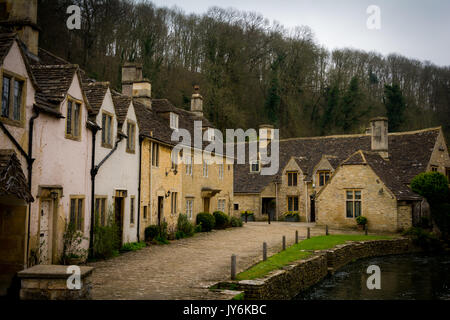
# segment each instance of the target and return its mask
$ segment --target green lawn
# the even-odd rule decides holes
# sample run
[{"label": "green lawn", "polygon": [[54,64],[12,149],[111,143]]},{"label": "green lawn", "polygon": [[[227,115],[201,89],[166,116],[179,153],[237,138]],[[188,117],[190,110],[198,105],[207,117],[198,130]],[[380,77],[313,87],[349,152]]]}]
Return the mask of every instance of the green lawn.
[{"label": "green lawn", "polygon": [[312,255],[312,252],[300,251],[303,250],[322,250],[331,248],[337,245],[346,243],[348,241],[361,241],[368,240],[391,239],[391,236],[355,235],[331,235],[327,236],[319,236],[304,240],[287,248],[286,250],[269,257],[266,261],[262,261],[249,269],[236,275],[237,280],[250,280],[263,277],[271,271],[282,268],[284,266],[292,262],[306,258]]}]

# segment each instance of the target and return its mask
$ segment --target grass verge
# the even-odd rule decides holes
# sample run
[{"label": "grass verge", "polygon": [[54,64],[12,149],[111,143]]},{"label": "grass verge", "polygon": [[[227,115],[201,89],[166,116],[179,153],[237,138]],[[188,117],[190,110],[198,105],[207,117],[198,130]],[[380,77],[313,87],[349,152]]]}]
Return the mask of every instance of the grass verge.
[{"label": "grass verge", "polygon": [[295,261],[307,258],[313,254],[308,251],[329,249],[341,244],[343,244],[349,241],[361,241],[387,239],[391,239],[393,236],[355,235],[330,235],[328,236],[319,236],[304,240],[287,248],[286,250],[273,255],[266,260],[259,263],[253,266],[247,270],[238,274],[236,278],[239,280],[251,280],[263,277],[270,272],[274,270],[279,269]]}]

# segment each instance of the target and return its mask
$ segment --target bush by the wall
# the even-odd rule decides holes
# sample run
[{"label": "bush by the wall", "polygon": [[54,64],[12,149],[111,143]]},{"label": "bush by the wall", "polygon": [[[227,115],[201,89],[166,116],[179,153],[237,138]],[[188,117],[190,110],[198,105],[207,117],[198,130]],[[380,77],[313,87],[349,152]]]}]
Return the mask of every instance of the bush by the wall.
[{"label": "bush by the wall", "polygon": [[198,213],[197,216],[196,221],[197,225],[201,224],[201,231],[204,232],[208,232],[212,230],[214,228],[215,224],[215,219],[213,215],[209,213]]},{"label": "bush by the wall", "polygon": [[151,241],[155,239],[159,234],[159,226],[157,225],[151,225],[145,228],[145,241]]},{"label": "bush by the wall", "polygon": [[229,217],[223,212],[219,211],[215,211],[213,214],[213,215],[215,219],[215,228],[218,229],[224,229],[228,227],[229,225]]},{"label": "bush by the wall", "polygon": [[148,226],[145,230],[145,240],[149,242],[152,242],[158,244],[168,244],[168,235],[169,237],[168,230],[168,226],[167,222],[163,222],[159,225],[154,225]]},{"label": "bush by the wall", "polygon": [[111,206],[108,211],[105,225],[101,225],[100,223],[98,214],[96,214],[96,221],[94,229],[94,237],[92,257],[90,258],[97,259],[106,259],[118,255],[120,247],[121,241],[118,232],[119,228],[115,221],[114,216],[114,212]]},{"label": "bush by the wall", "polygon": [[233,227],[242,227],[243,225],[243,224],[242,220],[235,217],[231,217],[230,221],[230,225]]},{"label": "bush by the wall", "polygon": [[188,218],[186,214],[179,214],[177,222],[177,231],[175,235],[176,238],[179,239],[181,238],[193,236],[195,232],[195,228],[193,224]]}]

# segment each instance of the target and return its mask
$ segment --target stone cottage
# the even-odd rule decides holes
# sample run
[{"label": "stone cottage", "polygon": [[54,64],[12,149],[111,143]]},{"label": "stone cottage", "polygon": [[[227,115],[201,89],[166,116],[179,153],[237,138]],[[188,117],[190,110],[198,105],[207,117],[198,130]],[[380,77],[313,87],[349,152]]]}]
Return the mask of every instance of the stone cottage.
[{"label": "stone cottage", "polygon": [[[370,129],[364,134],[340,135],[324,137],[298,138],[280,140],[280,170],[276,176],[262,176],[249,164],[235,165],[234,194],[234,211],[236,215],[245,210],[254,211],[257,220],[267,220],[269,212],[274,219],[281,219],[286,212],[298,212],[301,221],[315,222],[338,227],[356,226],[354,219],[357,215],[369,215],[369,227],[374,230],[392,231],[409,226],[418,214],[412,211],[422,199],[407,187],[414,176],[424,171],[438,171],[449,176],[450,162],[447,146],[441,128],[434,128],[416,131],[397,133],[388,133],[388,122],[386,118],[377,118],[372,120]],[[371,201],[366,188],[373,188],[370,195],[383,189],[383,197],[392,199],[387,207],[375,207],[379,200],[376,196]],[[345,197],[353,201],[352,218],[349,212],[347,217]],[[382,220],[376,219],[374,211],[383,216]],[[363,206],[358,206],[362,196]]]}]

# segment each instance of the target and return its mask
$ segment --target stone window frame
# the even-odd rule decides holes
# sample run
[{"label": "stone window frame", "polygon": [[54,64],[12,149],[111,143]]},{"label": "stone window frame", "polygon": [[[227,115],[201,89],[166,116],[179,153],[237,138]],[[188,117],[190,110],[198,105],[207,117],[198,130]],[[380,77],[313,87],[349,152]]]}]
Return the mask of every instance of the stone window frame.
[{"label": "stone window frame", "polygon": [[[295,187],[298,186],[298,171],[293,171],[291,170],[286,172],[287,180],[287,185],[291,187]],[[294,182],[294,177],[290,179],[290,175],[291,176],[295,175],[295,185]]]},{"label": "stone window frame", "polygon": [[148,217],[148,205],[143,205],[143,220],[147,221]]},{"label": "stone window frame", "polygon": [[[23,128],[25,125],[26,116],[25,114],[27,91],[27,78],[11,71],[0,68],[0,121],[4,123],[9,125]],[[3,80],[5,76],[10,79],[9,105],[9,117],[3,117],[1,113],[2,106],[3,102]],[[13,119],[14,109],[14,88],[13,84],[17,81],[22,83],[21,99],[20,104],[19,116],[19,120]]]},{"label": "stone window frame", "polygon": [[[259,173],[261,168],[260,163],[260,161],[258,160],[253,160],[255,161],[250,161],[250,173]],[[253,165],[257,165],[257,170],[254,170]]]},{"label": "stone window frame", "polygon": [[222,163],[220,164],[218,164],[218,176],[220,180],[223,180],[224,178],[224,164]]},{"label": "stone window frame", "polygon": [[[298,212],[299,210],[299,196],[292,195],[288,195],[287,198],[286,203],[287,211],[292,212]],[[291,208],[289,206],[290,202],[290,199],[292,199],[292,210],[290,210]],[[295,199],[297,199],[297,208],[295,208]]]},{"label": "stone window frame", "polygon": [[[69,221],[74,224],[77,231],[82,231],[80,232],[84,233],[85,209],[85,195],[70,195],[69,200]],[[76,215],[72,216],[72,204],[74,200],[75,205],[74,210]],[[80,210],[80,200],[81,202],[81,213]]]},{"label": "stone window frame", "polygon": [[[345,217],[348,219],[354,219],[358,217],[363,215],[363,209],[362,205],[363,197],[363,193],[361,189],[345,189],[345,195],[344,193],[345,201]],[[348,203],[352,203],[352,217],[348,216]],[[356,215],[356,203],[359,203],[359,215]],[[348,193],[351,192],[352,194],[352,198],[348,198]],[[355,196],[358,191],[359,193],[359,199]]]},{"label": "stone window frame", "polygon": [[[66,139],[68,139],[76,141],[81,141],[81,134],[82,128],[81,124],[82,116],[83,109],[82,111],[83,102],[80,100],[68,95],[66,103],[66,109],[67,107],[66,113],[65,136]],[[74,105],[79,107],[78,118],[78,123],[75,122],[76,117],[75,116],[75,110]],[[68,122],[70,118],[71,133],[68,133]],[[71,112],[70,117],[68,116],[69,110],[69,102],[71,105]],[[76,127],[78,131],[78,135],[74,134],[75,129]]]},{"label": "stone window frame", "polygon": [[159,163],[160,147],[158,143],[152,142],[152,162],[152,166],[155,167],[159,167]]},{"label": "stone window frame", "polygon": [[190,160],[187,161],[185,165],[186,169],[185,171],[186,175],[191,176],[193,175],[193,170],[194,156],[192,155],[190,155]]},{"label": "stone window frame", "polygon": [[430,165],[430,171],[433,172],[438,172],[439,166],[435,165]]},{"label": "stone window frame", "polygon": [[[331,177],[331,170],[318,170],[317,172],[318,184],[319,186],[323,186],[327,184]],[[321,178],[323,175],[323,183],[320,182],[322,182]],[[327,177],[328,174],[328,179]]]},{"label": "stone window frame", "polygon": [[[136,122],[135,122],[131,120],[127,120],[127,135],[126,152],[129,153],[134,154],[136,150]],[[130,134],[130,129],[132,129],[132,134]]]},{"label": "stone window frame", "polygon": [[[98,221],[101,226],[106,226],[108,217],[107,218],[108,212],[107,213],[108,201],[108,196],[106,195],[95,195],[94,200],[94,212],[95,214],[99,214],[99,219]],[[100,207],[100,212],[97,212],[98,207]],[[97,203],[99,204],[97,207]]]},{"label": "stone window frame", "polygon": [[[105,148],[112,149],[113,141],[113,123],[114,117],[113,113],[107,112],[109,111],[102,110],[102,133],[101,146]],[[109,128],[106,124],[106,127],[103,120],[105,118],[103,117],[110,118]],[[109,142],[104,140],[106,137],[106,133],[105,133],[108,128],[109,130]]]},{"label": "stone window frame", "polygon": [[170,117],[169,115],[170,121],[170,128],[174,130],[178,130],[179,128],[179,118],[178,114],[174,113],[175,112],[170,112]]},{"label": "stone window frame", "polygon": [[233,206],[234,211],[235,210],[239,210],[239,203],[234,203]]},{"label": "stone window frame", "polygon": [[174,215],[176,214],[178,207],[177,209],[178,192],[171,192],[170,196],[171,198],[171,214]]},{"label": "stone window frame", "polygon": [[[217,210],[223,212],[225,212],[226,206],[226,199],[224,198],[218,198],[217,205]],[[223,203],[223,210],[220,209],[222,209],[221,202]]]},{"label": "stone window frame", "polygon": [[185,210],[187,218],[190,220],[192,220],[193,216],[194,202],[194,198],[192,197],[186,197],[185,204],[186,210]]},{"label": "stone window frame", "polygon": [[133,227],[135,223],[135,211],[136,206],[135,199],[136,197],[133,195],[131,195],[130,198],[130,227]]},{"label": "stone window frame", "polygon": [[207,159],[203,159],[203,177],[207,178],[207,176],[208,178],[209,164]]}]

